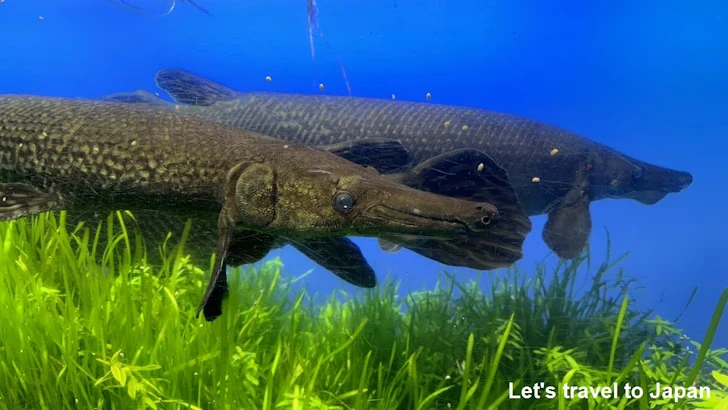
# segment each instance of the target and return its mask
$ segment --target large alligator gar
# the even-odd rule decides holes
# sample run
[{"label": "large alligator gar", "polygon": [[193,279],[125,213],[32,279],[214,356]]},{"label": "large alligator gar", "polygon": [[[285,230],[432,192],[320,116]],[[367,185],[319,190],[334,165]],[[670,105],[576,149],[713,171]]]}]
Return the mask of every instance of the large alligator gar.
[{"label": "large alligator gar", "polygon": [[[67,210],[76,215],[101,213],[117,210],[169,213],[177,217],[188,217],[216,225],[215,261],[210,282],[198,312],[204,309],[206,319],[211,320],[221,313],[221,301],[226,291],[225,268],[228,252],[235,247],[245,255],[264,256],[280,237],[305,238],[313,237],[318,245],[326,238],[338,239],[345,236],[411,235],[437,240],[479,234],[486,235],[501,224],[498,208],[490,203],[461,200],[429,193],[404,186],[370,168],[365,168],[324,150],[297,144],[154,107],[97,101],[12,95],[0,97],[0,220],[9,220],[49,211]],[[509,265],[518,251],[489,254],[491,263]],[[353,153],[358,143],[338,147],[339,151]],[[498,179],[506,193],[511,189],[506,180]],[[371,143],[364,143],[366,153],[373,148]],[[383,156],[391,155],[389,148]]]},{"label": "large alligator gar", "polygon": [[[591,231],[590,202],[607,198],[630,198],[649,205],[657,203],[669,193],[679,192],[693,183],[691,174],[664,168],[631,158],[610,148],[558,127],[512,115],[471,108],[378,99],[269,93],[241,93],[197,75],[179,69],[164,69],[156,74],[156,83],[180,104],[177,109],[186,113],[236,127],[263,133],[286,140],[315,145],[339,143],[345,141],[375,139],[391,139],[401,142],[410,155],[410,167],[460,149],[476,149],[482,151],[505,169],[521,203],[529,215],[549,214],[543,234],[544,240],[557,255],[564,258],[574,258],[584,250]],[[119,94],[109,98],[130,102],[141,102],[170,107],[168,103],[145,92]],[[468,199],[469,192],[456,184],[435,186],[431,181],[429,189],[434,192]],[[424,180],[402,181],[412,186]]]},{"label": "large alligator gar", "polygon": [[[392,181],[413,180],[427,176],[429,181],[450,185],[447,180],[454,179],[460,186],[467,180],[475,190],[468,196],[486,198],[498,208],[498,218],[485,231],[454,235],[444,239],[382,231],[377,236],[382,243],[399,244],[419,254],[444,264],[486,270],[506,267],[523,257],[523,243],[531,228],[531,223],[520,205],[504,171],[483,154],[474,150],[458,150],[434,163],[424,163],[404,174],[389,174],[384,177]],[[289,235],[269,239],[264,247],[256,246],[257,242],[246,239],[247,233],[236,233],[228,250],[226,262],[230,267],[258,261],[271,249],[291,245],[309,258],[351,284],[361,287],[373,287],[376,283],[375,275],[358,247],[347,238],[293,237]],[[141,231],[148,246],[156,247],[165,243],[170,233],[179,238],[188,217],[169,211],[136,210],[131,218],[126,216],[125,221]],[[217,236],[217,224],[215,218],[192,218],[192,232],[185,243],[196,261],[204,260],[210,253],[211,238]],[[340,145],[319,147],[343,157],[362,158],[382,168],[392,167],[403,158],[391,154],[392,144],[381,144],[381,156],[371,147],[354,147],[347,145],[345,150]],[[68,219],[73,223],[81,221],[95,229],[100,222],[99,218],[107,215],[85,213]],[[152,252],[146,262],[154,264],[161,262]],[[433,172],[439,173],[436,177],[429,179]],[[428,184],[420,184],[426,189]]]}]

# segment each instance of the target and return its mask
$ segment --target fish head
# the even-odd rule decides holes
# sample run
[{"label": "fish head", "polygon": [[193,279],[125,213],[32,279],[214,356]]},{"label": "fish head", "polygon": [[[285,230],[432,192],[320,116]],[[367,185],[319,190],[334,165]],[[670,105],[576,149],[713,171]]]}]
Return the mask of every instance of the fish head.
[{"label": "fish head", "polygon": [[[282,231],[290,234],[308,236],[378,236],[383,233],[418,235],[430,237],[448,237],[487,230],[496,224],[499,218],[499,210],[490,203],[458,199],[411,188],[381,175],[373,168],[360,166],[325,152],[306,147],[308,151],[305,160],[282,162],[268,173],[240,175],[239,189],[236,193],[238,211],[244,213],[257,207],[250,205],[251,198],[265,198],[266,206],[259,206],[257,211],[241,219],[257,223],[261,229]],[[254,183],[252,177],[264,180],[261,184]]]},{"label": "fish head", "polygon": [[610,153],[602,156],[600,166],[592,174],[590,183],[595,199],[605,198],[624,199],[633,199],[645,205],[654,205],[671,193],[681,192],[692,184],[693,178],[690,173],[662,167],[637,160],[618,153]]}]

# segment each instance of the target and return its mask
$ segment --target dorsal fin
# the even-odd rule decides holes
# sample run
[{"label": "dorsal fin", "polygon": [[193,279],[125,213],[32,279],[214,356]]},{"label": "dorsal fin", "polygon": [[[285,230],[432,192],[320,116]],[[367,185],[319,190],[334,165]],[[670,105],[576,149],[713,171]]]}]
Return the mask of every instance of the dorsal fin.
[{"label": "dorsal fin", "polygon": [[409,152],[399,141],[387,139],[366,139],[368,140],[348,141],[326,145],[320,145],[315,147],[331,153],[362,166],[375,168],[379,173],[388,173],[407,166],[411,160]]},{"label": "dorsal fin", "polygon": [[532,229],[531,223],[517,196],[506,171],[497,164],[484,152],[474,149],[460,149],[445,153],[429,159],[419,164],[408,172],[401,174],[394,174],[390,177],[414,188],[446,196],[490,203],[497,207],[501,216],[498,226],[525,237]]},{"label": "dorsal fin", "polygon": [[209,106],[221,101],[228,101],[236,97],[239,94],[234,90],[211,80],[181,69],[162,69],[156,73],[155,80],[157,86],[165,91],[177,102],[181,104],[204,106]]},{"label": "dorsal fin", "polygon": [[390,243],[404,247],[429,258],[451,266],[461,266],[476,269],[492,269],[509,266],[523,256],[523,244],[532,227],[531,222],[521,204],[505,170],[499,166],[484,152],[473,149],[461,149],[442,154],[421,163],[408,172],[388,175],[392,179],[414,188],[447,196],[490,203],[497,207],[500,215],[498,222],[489,230],[457,238],[447,239],[436,239],[395,236],[383,238]]},{"label": "dorsal fin", "polygon": [[159,106],[167,108],[173,108],[174,104],[159,97],[145,90],[138,90],[134,92],[122,92],[109,95],[102,97],[101,100],[132,104],[144,104],[154,106]]}]

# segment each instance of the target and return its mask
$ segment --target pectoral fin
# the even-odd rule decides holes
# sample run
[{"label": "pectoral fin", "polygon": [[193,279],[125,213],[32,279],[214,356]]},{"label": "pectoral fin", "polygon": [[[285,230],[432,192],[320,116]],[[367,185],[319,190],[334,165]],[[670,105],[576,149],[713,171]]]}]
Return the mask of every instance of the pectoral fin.
[{"label": "pectoral fin", "polygon": [[157,86],[165,91],[177,102],[183,104],[203,106],[210,106],[220,101],[227,101],[235,98],[239,93],[229,88],[211,80],[181,69],[163,69],[158,71],[155,77],[155,81]]},{"label": "pectoral fin", "polygon": [[203,308],[206,320],[211,321],[222,314],[222,307],[223,301],[228,292],[228,288],[226,272],[226,267],[230,266],[234,267],[257,262],[266,256],[275,246],[275,238],[268,235],[254,233],[250,231],[238,231],[233,234],[231,238],[224,257],[224,261],[221,269],[218,275],[215,279],[213,289],[206,295],[206,299],[203,298],[204,308]]},{"label": "pectoral fin", "polygon": [[220,214],[218,225],[218,241],[216,249],[215,261],[213,267],[210,280],[208,286],[195,315],[199,317],[200,312],[204,311],[206,321],[212,321],[222,314],[222,302],[228,291],[227,284],[226,265],[225,260],[227,256],[228,249],[232,241],[233,234],[235,223],[231,210],[224,207]]},{"label": "pectoral fin", "polygon": [[122,103],[135,104],[143,104],[173,109],[174,105],[170,102],[166,101],[144,90],[138,90],[134,92],[125,92],[112,94],[101,98],[102,100]]},{"label": "pectoral fin", "polygon": [[392,242],[388,240],[380,238],[376,238],[380,249],[385,252],[390,253],[395,253],[399,252],[402,248],[402,245],[397,243]]},{"label": "pectoral fin", "polygon": [[387,139],[367,139],[369,140],[349,141],[329,145],[317,146],[317,148],[325,150],[350,161],[363,166],[371,166],[381,173],[387,173],[405,166],[410,162],[410,158],[409,151],[405,149],[399,141]]},{"label": "pectoral fin", "polygon": [[337,238],[310,238],[298,239],[289,243],[312,260],[324,268],[330,271],[342,279],[358,287],[369,288],[376,286],[377,280],[374,272],[364,257],[357,245],[347,238],[343,237]]},{"label": "pectoral fin", "polygon": [[63,209],[63,199],[59,194],[51,192],[47,192],[25,184],[13,183],[0,183],[0,221],[16,219],[41,213],[51,211],[57,211]]},{"label": "pectoral fin", "polygon": [[542,237],[549,248],[560,258],[571,259],[578,257],[586,247],[592,228],[592,224],[589,207],[591,200],[588,194],[588,167],[584,167],[578,172],[573,186],[559,202],[548,214],[548,218],[543,230]]},{"label": "pectoral fin", "polygon": [[236,224],[255,227],[264,226],[272,221],[275,213],[274,200],[274,191],[276,172],[266,163],[240,163],[230,170],[226,178],[224,189],[224,203],[218,219],[218,241],[214,266],[209,284],[202,301],[197,311],[197,317],[203,309],[207,321],[212,321],[222,313],[222,300],[227,293],[226,261],[228,257],[229,248],[233,242]]},{"label": "pectoral fin", "polygon": [[227,257],[225,261],[228,266],[235,267],[247,264],[256,263],[265,257],[272,249],[276,248],[276,237],[251,231],[236,231],[233,236],[227,253]]},{"label": "pectoral fin", "polygon": [[565,259],[572,259],[578,257],[582,252],[586,246],[591,232],[592,225],[589,207],[590,201],[588,197],[584,195],[574,201],[567,201],[569,194],[548,214],[547,222],[544,227],[542,237],[549,248],[558,256]]}]

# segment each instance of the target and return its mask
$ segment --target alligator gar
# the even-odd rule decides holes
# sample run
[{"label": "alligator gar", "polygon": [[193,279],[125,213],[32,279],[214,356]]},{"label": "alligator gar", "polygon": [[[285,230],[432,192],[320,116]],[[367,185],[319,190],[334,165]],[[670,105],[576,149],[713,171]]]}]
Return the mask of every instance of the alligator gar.
[{"label": "alligator gar", "polygon": [[[435,239],[453,238],[486,232],[499,225],[499,209],[490,203],[461,200],[409,188],[379,174],[375,169],[363,167],[325,150],[294,143],[200,119],[156,107],[111,102],[34,96],[0,95],[0,220],[9,220],[51,211],[67,210],[77,214],[106,212],[120,210],[159,212],[214,222],[217,226],[214,264],[210,280],[197,314],[204,310],[206,319],[212,320],[221,314],[221,302],[227,291],[225,269],[227,254],[231,246],[264,256],[280,237],[326,239],[348,236],[411,235]],[[493,263],[510,264],[515,253],[491,254]],[[347,152],[356,152],[352,144],[336,148]],[[505,180],[503,187],[507,191],[510,187]]]}]

